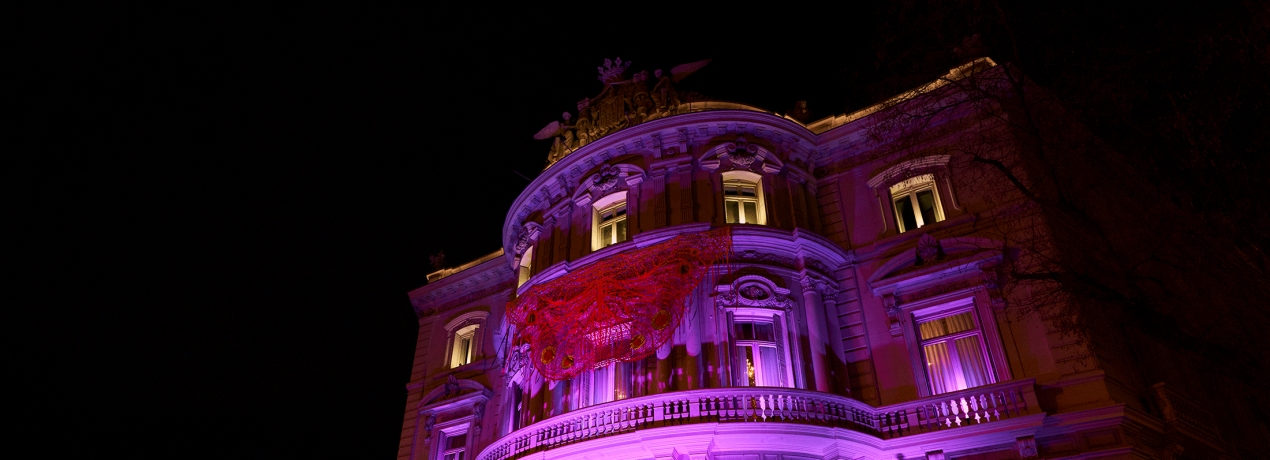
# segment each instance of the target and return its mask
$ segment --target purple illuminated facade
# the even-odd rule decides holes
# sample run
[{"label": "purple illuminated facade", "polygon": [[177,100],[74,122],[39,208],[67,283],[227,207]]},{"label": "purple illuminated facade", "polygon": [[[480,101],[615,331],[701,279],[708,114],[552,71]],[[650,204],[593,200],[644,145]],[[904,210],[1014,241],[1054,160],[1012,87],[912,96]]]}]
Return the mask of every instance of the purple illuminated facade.
[{"label": "purple illuminated facade", "polygon": [[[579,103],[579,112],[539,133],[552,141],[548,167],[519,196],[505,217],[502,249],[464,265],[431,273],[428,285],[408,293],[419,317],[419,335],[398,458],[424,460],[597,459],[748,460],[793,459],[1242,458],[1229,444],[1212,409],[1169,384],[1132,388],[1115,378],[1114,363],[1095,358],[1080,341],[1058,332],[1037,311],[1013,307],[1020,293],[1002,290],[998,266],[1012,246],[982,220],[997,202],[979,197],[949,165],[950,157],[909,149],[897,153],[866,139],[879,107],[804,123],[788,115],[676,93],[673,84],[694,68],[633,73],[620,61],[600,69],[605,92]],[[519,343],[505,313],[506,304],[520,293],[615,254],[728,225],[733,238],[732,273],[715,280],[688,310],[669,343],[644,359],[607,365],[564,381],[546,381],[532,370],[529,345]],[[983,59],[953,70],[943,78],[951,81],[973,72],[999,72],[1003,68]]]}]

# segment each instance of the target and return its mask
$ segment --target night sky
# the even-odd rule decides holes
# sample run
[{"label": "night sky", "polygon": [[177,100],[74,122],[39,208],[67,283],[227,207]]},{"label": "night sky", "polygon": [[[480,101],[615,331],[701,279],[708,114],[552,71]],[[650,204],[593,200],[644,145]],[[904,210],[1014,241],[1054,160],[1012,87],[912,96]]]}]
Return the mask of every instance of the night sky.
[{"label": "night sky", "polygon": [[453,266],[498,249],[508,206],[544,166],[550,142],[531,139],[534,133],[600,90],[596,69],[606,57],[633,61],[632,70],[655,70],[704,59],[714,61],[679,87],[784,113],[798,100],[808,100],[814,119],[866,107],[877,97],[864,89],[876,68],[867,17],[855,16],[828,24],[757,27],[758,15],[742,22],[723,21],[697,31],[637,24],[555,18],[478,20],[472,11],[254,10],[129,10],[68,8],[39,15],[40,29],[19,39],[19,46],[47,50],[32,67],[50,88],[35,121],[61,127],[38,148],[52,160],[44,186],[23,193],[65,201],[78,230],[44,258],[59,278],[83,288],[66,299],[84,320],[91,346],[64,357],[87,363],[69,374],[75,397],[92,396],[102,404],[93,418],[111,431],[109,442],[134,452],[187,458],[222,455],[250,458],[393,458],[397,449],[417,327],[406,293],[425,284],[430,255],[443,250]]},{"label": "night sky", "polygon": [[96,411],[115,421],[97,430],[104,443],[140,454],[189,457],[231,455],[252,458],[393,458],[397,449],[417,327],[406,293],[425,284],[430,255],[444,250],[452,266],[497,250],[508,206],[544,166],[550,144],[531,135],[601,89],[596,68],[606,58],[633,61],[632,70],[652,70],[709,58],[712,64],[680,83],[680,88],[783,112],[804,98],[817,116],[845,112],[844,71],[855,51],[784,50],[674,38],[600,41],[587,45],[564,39],[538,21],[481,24],[478,31],[434,27],[440,19],[420,11],[138,11],[66,9],[42,18],[49,26],[26,38],[30,45],[58,50],[41,57],[41,78],[53,86],[41,115],[71,128],[47,139],[43,148],[52,159],[66,151],[87,151],[74,161],[57,160],[44,191],[67,201],[74,223],[91,227],[45,258],[56,275],[76,282],[67,304],[90,302],[100,306],[80,314],[88,344],[59,358],[86,364],[68,372],[71,394],[107,394]]}]

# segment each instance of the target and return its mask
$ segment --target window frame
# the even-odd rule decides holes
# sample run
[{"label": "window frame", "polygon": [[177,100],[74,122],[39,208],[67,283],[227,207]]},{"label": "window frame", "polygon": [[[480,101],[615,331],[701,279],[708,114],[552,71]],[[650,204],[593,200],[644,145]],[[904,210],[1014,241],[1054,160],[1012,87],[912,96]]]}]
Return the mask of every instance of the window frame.
[{"label": "window frame", "polygon": [[[457,369],[471,364],[485,357],[484,353],[483,342],[486,327],[484,326],[489,314],[485,311],[471,311],[456,317],[444,326],[447,336],[444,369]],[[457,357],[460,341],[464,336],[470,340],[465,362],[459,364]],[[461,333],[470,328],[471,332]]]},{"label": "window frame", "polygon": [[[723,198],[721,212],[723,216],[723,222],[728,225],[767,225],[767,218],[763,185],[761,175],[748,171],[733,170],[722,172],[722,185],[721,194]],[[753,186],[755,190],[755,197],[730,196],[726,193],[728,185],[738,185]],[[743,204],[749,202],[756,203],[756,222],[739,222],[744,219]],[[738,202],[738,222],[731,222],[727,222],[727,206],[729,202]]]},{"label": "window frame", "polygon": [[[471,324],[459,328],[451,333],[452,337],[451,344],[452,344],[450,364],[451,369],[458,368],[473,362],[477,332],[480,329],[478,324]],[[461,351],[461,346],[464,340],[466,340],[466,348]]]},{"label": "window frame", "polygon": [[[592,252],[631,240],[631,232],[628,224],[626,228],[626,236],[621,240],[617,240],[617,223],[629,223],[628,217],[631,211],[628,205],[626,190],[605,196],[592,204]],[[618,209],[619,207],[624,208],[624,212],[620,216],[615,216],[610,224],[614,229],[613,236],[609,242],[602,242],[601,237],[604,224],[602,217],[604,213]]]},{"label": "window frame", "polygon": [[520,257],[519,263],[517,267],[517,278],[518,276],[517,288],[523,286],[532,276],[532,259],[535,246],[530,245]]},{"label": "window frame", "polygon": [[[760,359],[758,354],[760,347],[768,342],[758,340],[742,339],[736,336],[737,323],[767,323],[773,325],[773,340],[771,344],[777,353],[777,384],[769,387],[796,388],[792,350],[788,337],[790,327],[786,313],[760,307],[726,307],[728,314],[727,322],[730,353],[738,361],[744,358],[737,355],[743,347],[750,347],[754,354],[756,363]],[[747,369],[742,366],[733,365],[732,369],[743,374],[733,376],[732,387],[750,387]],[[760,367],[755,377],[755,387],[764,387],[758,384],[760,376],[767,372]],[[779,368],[784,367],[783,374]],[[779,383],[783,379],[784,384]]]},{"label": "window frame", "polygon": [[[452,460],[447,457],[453,454],[457,454],[453,460],[465,460],[466,455],[467,437],[467,432],[454,434],[453,436],[446,434],[442,442],[441,451],[439,457],[443,460]],[[456,438],[463,435],[463,446],[452,448],[446,448],[452,438]]]},{"label": "window frame", "polygon": [[[944,310],[937,313],[921,317],[914,315],[914,326],[916,330],[917,346],[922,360],[927,366],[926,378],[929,389],[932,395],[948,393],[996,383],[994,372],[983,330],[982,324],[972,304],[964,307]],[[953,363],[961,363],[960,354],[966,350],[959,350],[956,341],[969,337],[976,337],[980,355],[985,372],[983,376],[986,380],[983,384],[972,387],[966,383],[965,369],[958,364],[956,369],[951,369],[955,374],[954,378],[961,387],[941,392],[936,392],[934,380],[931,376],[930,367],[934,365],[927,354],[926,347],[930,345],[941,343],[945,344],[950,356],[949,361]],[[960,315],[968,313],[973,323],[973,328],[927,339],[921,338],[921,325],[927,323]]]},{"label": "window frame", "polygon": [[[941,201],[938,181],[934,173],[927,173],[910,176],[887,187],[889,198],[889,202],[898,233],[903,233],[914,230],[946,220]],[[925,191],[930,191],[933,199],[933,207],[935,222],[926,223],[920,209],[920,202],[917,195]],[[916,227],[912,228],[905,228],[904,219],[895,203],[903,197],[908,198],[913,214]]]},{"label": "window frame", "polygon": [[[925,397],[956,392],[976,387],[949,390],[942,393],[936,393],[927,364],[925,345],[940,342],[950,342],[969,336],[977,336],[983,361],[985,382],[982,386],[1011,380],[1009,365],[1006,359],[993,313],[979,297],[984,294],[977,290],[960,290],[946,295],[920,301],[915,305],[905,305],[903,316],[908,324],[904,329],[920,396]],[[922,323],[958,315],[969,311],[975,323],[974,329],[923,340],[919,329]]]}]

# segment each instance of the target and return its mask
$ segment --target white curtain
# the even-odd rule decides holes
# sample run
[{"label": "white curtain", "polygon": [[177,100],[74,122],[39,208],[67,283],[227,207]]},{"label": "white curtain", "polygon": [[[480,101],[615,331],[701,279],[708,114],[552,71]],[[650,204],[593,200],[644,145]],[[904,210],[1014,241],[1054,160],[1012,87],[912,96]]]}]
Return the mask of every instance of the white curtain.
[{"label": "white curtain", "polygon": [[614,395],[614,391],[610,379],[611,368],[616,364],[610,364],[610,365],[593,370],[592,389],[592,396],[591,405],[596,405],[611,401]]},{"label": "white curtain", "polygon": [[927,371],[930,381],[933,394],[940,394],[957,390],[957,366],[953,361],[945,342],[939,342],[924,346]]},{"label": "white curtain", "polygon": [[780,386],[779,369],[776,350],[776,347],[759,346],[759,357],[761,368],[759,386]]},{"label": "white curtain", "polygon": [[976,335],[955,340],[955,345],[963,378],[967,388],[977,387],[990,383],[988,374],[979,341]]}]

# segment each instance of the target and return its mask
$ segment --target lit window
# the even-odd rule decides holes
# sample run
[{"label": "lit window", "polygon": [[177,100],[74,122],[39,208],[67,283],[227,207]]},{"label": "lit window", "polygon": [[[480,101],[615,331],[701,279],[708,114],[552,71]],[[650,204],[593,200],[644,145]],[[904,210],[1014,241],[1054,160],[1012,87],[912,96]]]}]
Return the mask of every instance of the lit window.
[{"label": "lit window", "polygon": [[619,202],[596,211],[596,218],[597,222],[596,233],[596,249],[607,247],[607,246],[626,241],[627,237],[627,228],[626,217],[627,211],[625,201],[619,201]]},{"label": "lit window", "polygon": [[972,310],[962,310],[953,314],[933,319],[926,319],[918,322],[922,350],[932,394],[940,394],[984,385],[992,383],[992,374],[978,323]]},{"label": "lit window", "polygon": [[778,347],[777,342],[780,338],[774,323],[758,321],[737,321],[733,322],[738,358],[742,362],[742,366],[739,384],[747,386],[784,386],[781,382],[781,351]]},{"label": "lit window", "polygon": [[746,171],[728,171],[723,173],[723,201],[726,224],[748,224],[765,225],[765,212],[762,198],[761,175]]},{"label": "lit window", "polygon": [[758,224],[758,208],[757,185],[752,182],[725,182],[724,189],[724,201],[727,223],[732,224],[736,223],[745,224]]},{"label": "lit window", "polygon": [[523,285],[531,276],[531,266],[533,254],[533,247],[528,247],[521,257],[519,266],[518,267],[518,282],[517,287]]},{"label": "lit window", "polygon": [[889,187],[894,207],[898,229],[901,233],[944,220],[943,214],[934,180],[933,174],[928,174],[913,177]]},{"label": "lit window", "polygon": [[447,436],[443,445],[443,450],[442,454],[443,460],[465,460],[465,450],[467,439],[467,433],[451,436]]},{"label": "lit window", "polygon": [[456,368],[471,363],[473,356],[473,348],[475,347],[476,333],[478,325],[474,324],[462,328],[454,332],[453,346],[451,356],[451,368]]}]

